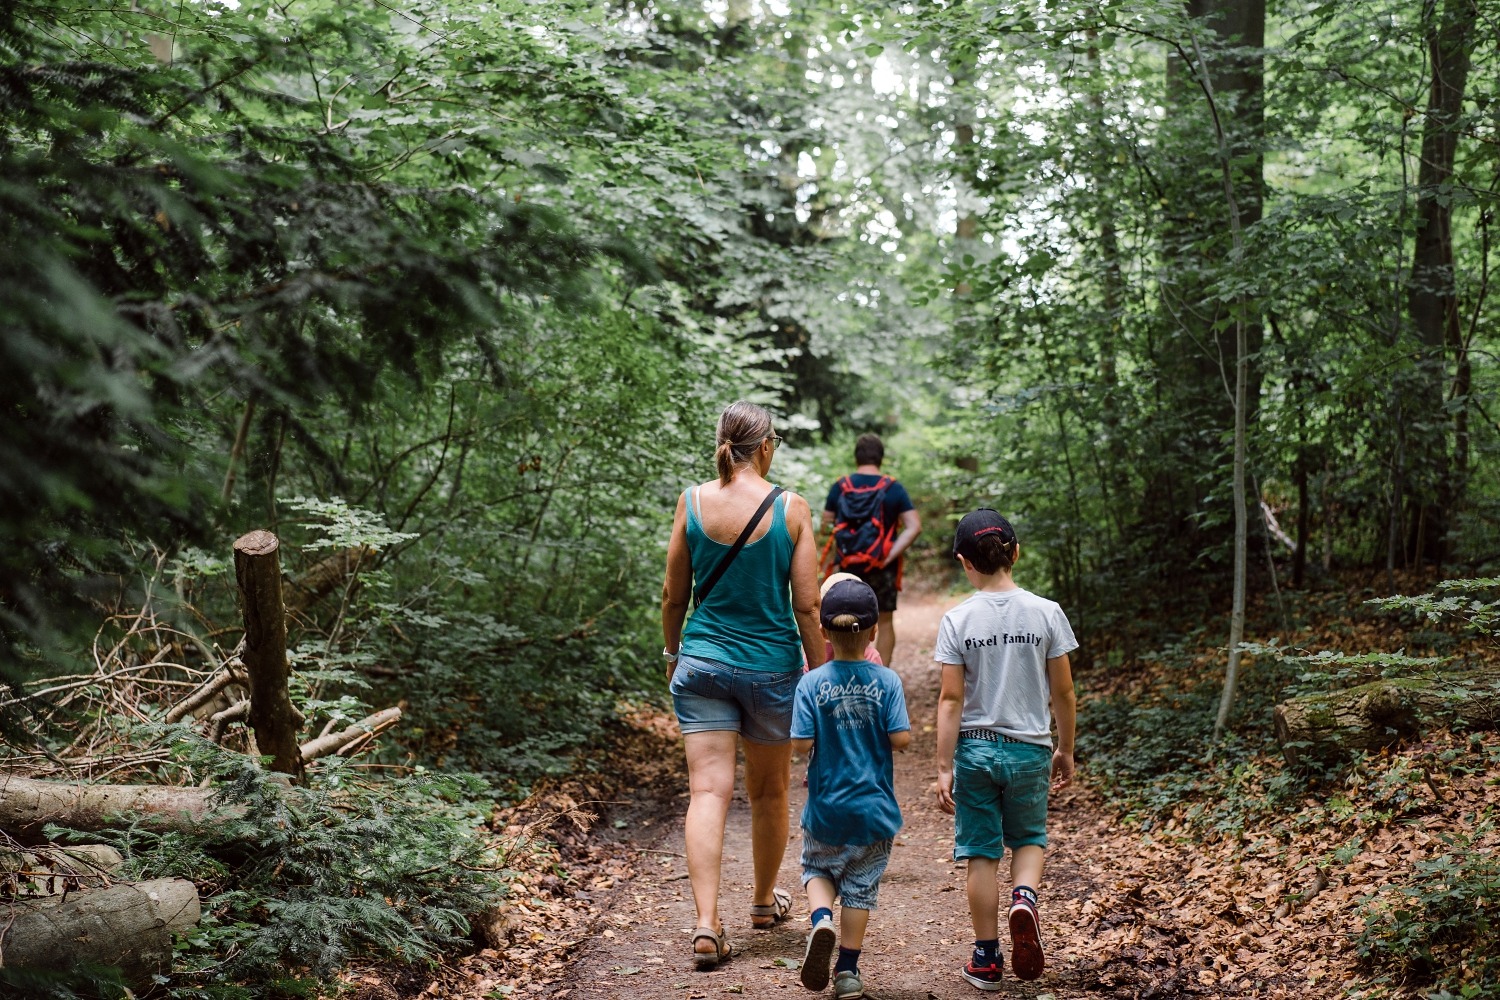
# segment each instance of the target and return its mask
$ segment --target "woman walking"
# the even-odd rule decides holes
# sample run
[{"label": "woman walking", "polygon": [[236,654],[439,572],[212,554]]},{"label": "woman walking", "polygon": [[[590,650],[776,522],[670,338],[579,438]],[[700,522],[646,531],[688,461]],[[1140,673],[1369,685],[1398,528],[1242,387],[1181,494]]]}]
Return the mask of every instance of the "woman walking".
[{"label": "woman walking", "polygon": [[[789,736],[793,699],[803,662],[820,664],[824,645],[818,627],[817,553],[808,503],[771,485],[766,478],[780,438],[774,433],[769,412],[753,404],[737,401],[722,412],[717,426],[717,479],[692,488],[680,496],[668,549],[662,611],[667,669],[674,706],[685,741],[691,793],[685,825],[687,863],[697,916],[692,945],[698,968],[712,968],[731,954],[719,910],[720,868],[726,819],[733,793],[737,744],[743,740],[746,790],[751,812],[754,882],[750,921],[755,928],[769,928],[787,915],[792,897],[774,885],[788,839]],[[691,602],[697,608],[683,626]]]}]

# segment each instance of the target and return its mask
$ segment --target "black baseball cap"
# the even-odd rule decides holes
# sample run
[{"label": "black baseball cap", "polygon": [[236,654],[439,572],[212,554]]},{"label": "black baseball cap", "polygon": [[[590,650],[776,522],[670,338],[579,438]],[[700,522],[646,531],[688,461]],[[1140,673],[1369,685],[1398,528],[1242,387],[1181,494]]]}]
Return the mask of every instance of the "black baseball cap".
[{"label": "black baseball cap", "polygon": [[1016,541],[1015,531],[1008,521],[996,511],[990,508],[981,508],[964,516],[958,524],[954,537],[953,552],[955,556],[961,555],[973,562],[978,554],[978,539],[997,534],[1001,543],[1007,547]]},{"label": "black baseball cap", "polygon": [[[878,623],[879,613],[877,598],[872,588],[862,580],[852,579],[836,582],[822,597],[820,621],[823,627],[834,631],[861,632],[873,627]],[[835,618],[850,614],[857,620],[853,626],[836,627],[832,623]]]}]

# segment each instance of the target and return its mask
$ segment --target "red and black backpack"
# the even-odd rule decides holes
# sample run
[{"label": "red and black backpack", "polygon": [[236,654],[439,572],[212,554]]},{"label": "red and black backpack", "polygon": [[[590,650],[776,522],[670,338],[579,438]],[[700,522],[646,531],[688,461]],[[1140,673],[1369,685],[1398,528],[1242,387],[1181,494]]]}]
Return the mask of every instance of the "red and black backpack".
[{"label": "red and black backpack", "polygon": [[885,523],[885,494],[895,480],[883,474],[875,484],[868,486],[856,486],[848,475],[837,482],[839,493],[835,509],[835,522],[831,543],[837,546],[839,569],[863,573],[880,567],[887,557],[893,542],[897,525]]}]

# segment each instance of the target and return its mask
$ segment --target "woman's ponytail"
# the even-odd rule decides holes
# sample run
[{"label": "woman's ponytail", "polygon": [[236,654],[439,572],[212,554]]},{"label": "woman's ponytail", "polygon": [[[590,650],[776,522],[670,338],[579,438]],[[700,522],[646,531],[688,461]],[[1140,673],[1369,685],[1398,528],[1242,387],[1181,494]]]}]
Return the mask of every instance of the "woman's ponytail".
[{"label": "woman's ponytail", "polygon": [[772,434],[772,424],[769,412],[755,404],[744,401],[737,401],[727,406],[719,418],[716,437],[717,445],[715,456],[720,484],[727,486],[733,478],[735,466],[747,461],[764,440]]},{"label": "woman's ponytail", "polygon": [[728,485],[733,478],[734,468],[734,450],[731,442],[725,441],[718,445],[715,455],[718,476],[721,485]]}]

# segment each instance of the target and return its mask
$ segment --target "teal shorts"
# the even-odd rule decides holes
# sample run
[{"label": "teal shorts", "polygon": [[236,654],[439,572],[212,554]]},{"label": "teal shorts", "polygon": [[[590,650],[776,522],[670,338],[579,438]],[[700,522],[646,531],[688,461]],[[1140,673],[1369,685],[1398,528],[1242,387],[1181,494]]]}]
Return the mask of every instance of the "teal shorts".
[{"label": "teal shorts", "polygon": [[1028,846],[1047,846],[1046,825],[1052,749],[1046,745],[1012,742],[994,742],[965,736],[959,740],[955,753],[953,795],[956,807],[954,860],[1004,857],[1004,850]]}]

